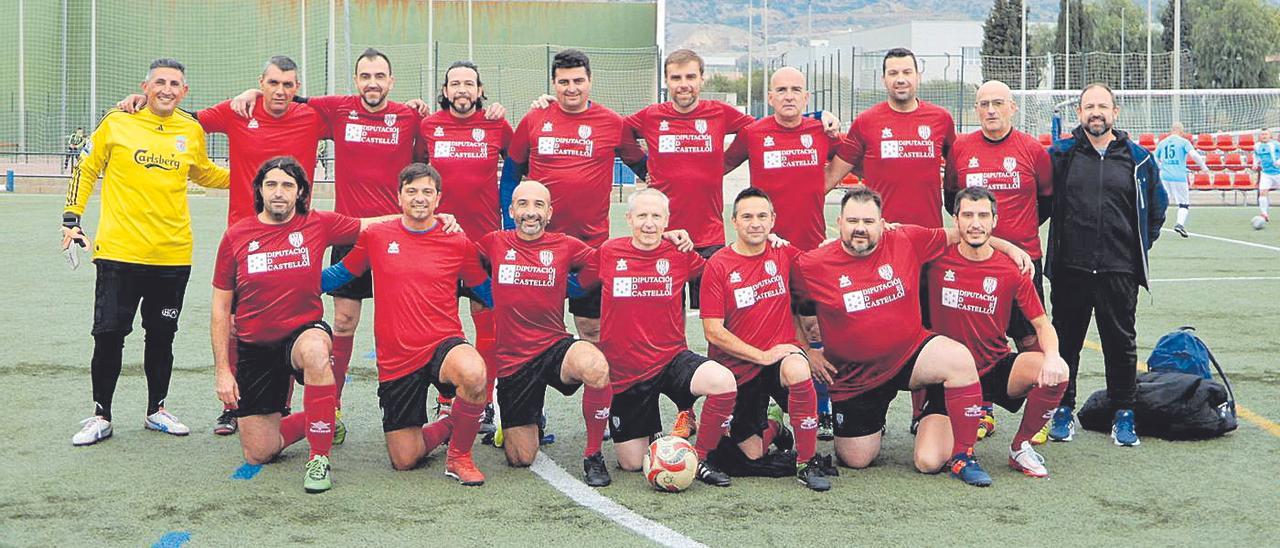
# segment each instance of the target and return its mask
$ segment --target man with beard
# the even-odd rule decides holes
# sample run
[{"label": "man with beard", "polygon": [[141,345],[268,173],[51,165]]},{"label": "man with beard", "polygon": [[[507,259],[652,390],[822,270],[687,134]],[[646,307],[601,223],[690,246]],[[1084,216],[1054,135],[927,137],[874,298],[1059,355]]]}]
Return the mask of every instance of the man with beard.
[{"label": "man with beard", "polygon": [[1082,90],[1077,108],[1079,123],[1070,138],[1056,142],[1050,150],[1054,174],[1054,200],[1045,271],[1052,283],[1053,324],[1059,336],[1062,356],[1070,367],[1070,383],[1052,420],[1049,439],[1069,442],[1073,437],[1079,355],[1094,311],[1104,356],[1108,398],[1115,411],[1111,436],[1118,446],[1137,446],[1140,442],[1135,430],[1133,408],[1136,392],[1136,311],[1138,287],[1149,287],[1148,250],[1160,234],[1168,202],[1154,158],[1125,132],[1112,128],[1120,109],[1109,86],[1095,82]]}]

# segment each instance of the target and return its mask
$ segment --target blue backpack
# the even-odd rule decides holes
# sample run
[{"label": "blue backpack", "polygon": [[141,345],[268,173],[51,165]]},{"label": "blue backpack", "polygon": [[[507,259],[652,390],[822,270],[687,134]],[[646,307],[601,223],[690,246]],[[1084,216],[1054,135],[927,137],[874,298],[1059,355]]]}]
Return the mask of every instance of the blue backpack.
[{"label": "blue backpack", "polygon": [[1199,376],[1205,379],[1213,379],[1211,365],[1217,365],[1205,343],[1195,335],[1195,328],[1191,326],[1183,326],[1159,339],[1147,361],[1150,370],[1185,373]]}]

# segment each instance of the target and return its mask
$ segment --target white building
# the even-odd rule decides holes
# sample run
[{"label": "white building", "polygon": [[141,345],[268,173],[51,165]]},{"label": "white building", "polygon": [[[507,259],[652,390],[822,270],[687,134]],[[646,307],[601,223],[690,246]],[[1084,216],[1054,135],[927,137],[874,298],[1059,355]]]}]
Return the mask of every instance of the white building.
[{"label": "white building", "polygon": [[980,49],[983,38],[982,21],[909,21],[901,24],[863,30],[829,33],[810,41],[809,46],[790,49],[773,61],[774,66],[782,65],[801,66],[813,62],[833,66],[838,55],[843,74],[849,74],[852,58],[857,57],[855,78],[861,82],[874,83],[879,78],[880,58],[885,51],[897,47],[904,47],[913,50],[921,64],[922,74],[925,79],[943,78],[954,81],[963,76],[964,82],[981,83]]}]

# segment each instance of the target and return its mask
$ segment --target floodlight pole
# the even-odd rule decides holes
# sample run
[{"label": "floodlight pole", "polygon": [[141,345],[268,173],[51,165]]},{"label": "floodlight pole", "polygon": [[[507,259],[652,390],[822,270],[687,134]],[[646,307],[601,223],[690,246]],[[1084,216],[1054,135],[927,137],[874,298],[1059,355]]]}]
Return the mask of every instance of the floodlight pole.
[{"label": "floodlight pole", "polygon": [[336,33],[336,19],[335,0],[329,0],[328,52],[326,92],[330,95],[335,95],[336,75],[336,47],[335,43]]},{"label": "floodlight pole", "polygon": [[[1020,0],[1021,37],[1020,52],[1020,88],[1024,93],[1024,98],[1027,87],[1027,11],[1026,0]],[[1024,127],[1025,121],[1025,114],[1022,109],[1019,109],[1019,126]]]},{"label": "floodlight pole", "polygon": [[440,89],[437,85],[437,73],[434,36],[434,0],[428,0],[428,39],[427,50],[429,77],[428,79],[430,83],[432,94]]},{"label": "floodlight pole", "polygon": [[1147,27],[1146,46],[1147,50],[1146,61],[1146,87],[1147,91],[1146,110],[1146,120],[1152,124],[1152,131],[1156,130],[1156,124],[1152,122],[1151,113],[1152,99],[1151,92],[1153,85],[1152,79],[1153,69],[1152,65],[1153,61],[1152,52],[1152,0],[1147,0]]},{"label": "floodlight pole", "polygon": [[25,0],[18,0],[18,15],[17,19],[18,27],[17,39],[18,43],[17,59],[18,81],[17,108],[19,131],[19,150],[26,153],[26,123],[25,118],[26,114],[25,99],[25,17],[24,8]]},{"label": "floodlight pole", "polygon": [[468,49],[468,59],[474,62],[473,41],[473,0],[467,0],[467,15]]},{"label": "floodlight pole", "polygon": [[1060,89],[1070,89],[1070,32],[1071,20],[1070,16],[1071,0],[1066,0],[1065,5],[1066,7],[1064,21],[1064,81]]},{"label": "floodlight pole", "polygon": [[748,46],[747,65],[746,102],[746,111],[747,115],[752,115],[752,82],[753,62],[752,47],[754,39],[754,28],[753,30],[754,19],[752,15],[753,0],[748,0],[748,8],[747,12],[748,18]]},{"label": "floodlight pole", "polygon": [[301,77],[299,79],[299,94],[306,96],[307,63],[306,16],[306,0],[299,0],[298,6],[300,15],[299,22],[300,26],[301,46],[300,64],[299,65]]},{"label": "floodlight pole", "polygon": [[97,28],[97,0],[90,0],[90,68],[89,91],[89,111],[91,121],[97,120],[98,116],[96,111],[97,97],[97,36],[96,32]]},{"label": "floodlight pole", "polygon": [[[1173,90],[1180,90],[1181,84],[1181,0],[1173,0],[1174,8],[1173,80],[1172,87]],[[1180,96],[1176,93],[1172,95],[1173,117],[1173,122],[1178,122],[1180,119]]]},{"label": "floodlight pole", "polygon": [[761,117],[767,116],[768,112],[767,95],[770,65],[770,61],[768,47],[769,40],[768,33],[768,0],[763,0],[762,26],[763,40],[762,61],[763,59],[761,84],[762,88],[762,112]]}]

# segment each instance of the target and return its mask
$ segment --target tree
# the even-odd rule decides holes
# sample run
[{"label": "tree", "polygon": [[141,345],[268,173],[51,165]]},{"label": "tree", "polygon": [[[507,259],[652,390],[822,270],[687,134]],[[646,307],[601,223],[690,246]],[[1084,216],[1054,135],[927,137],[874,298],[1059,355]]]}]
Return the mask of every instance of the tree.
[{"label": "tree", "polygon": [[[1015,88],[1020,87],[1022,71],[1019,65],[1022,47],[1022,12],[1023,0],[995,0],[984,25],[984,37],[981,51],[984,80],[1000,80]],[[1030,58],[1035,54],[1030,45],[1031,37],[1028,36],[1028,47],[1027,88],[1038,88],[1040,61]]]},{"label": "tree", "polygon": [[[1084,85],[1085,76],[1079,65],[1080,56],[1078,54],[1085,52],[1093,43],[1094,23],[1082,0],[1061,0],[1057,26],[1057,33],[1054,43],[1054,87],[1058,89],[1078,89]],[[1063,55],[1066,48],[1068,29],[1069,31],[1071,60],[1067,61]],[[1070,79],[1065,73],[1070,66]],[[1070,22],[1067,18],[1070,10]]]},{"label": "tree", "polygon": [[1089,53],[1081,62],[1082,75],[1092,81],[1102,81],[1117,89],[1140,89],[1146,87],[1146,44],[1145,6],[1139,6],[1132,0],[1102,0],[1087,7],[1089,18],[1095,22],[1091,45],[1087,48]]},{"label": "tree", "polygon": [[1195,86],[1202,88],[1271,88],[1277,85],[1277,67],[1266,61],[1266,57],[1277,49],[1275,45],[1280,38],[1280,18],[1274,8],[1264,4],[1259,0],[1223,0],[1216,8],[1198,13],[1192,29],[1191,54],[1196,67]]},{"label": "tree", "polygon": [[[1205,8],[1204,3],[1197,0],[1181,0],[1181,44],[1179,48],[1174,47],[1174,0],[1168,0],[1160,15],[1160,19],[1163,29],[1161,36],[1162,52],[1172,52],[1179,50],[1184,53],[1192,48],[1192,33],[1198,16]],[[1196,69],[1194,61],[1189,62],[1185,56],[1181,66],[1182,80],[1180,87],[1186,88],[1194,85]],[[1158,71],[1159,75],[1156,87],[1167,89],[1173,88],[1171,68],[1163,71]],[[1173,61],[1167,57],[1163,62],[1167,65]]]}]

